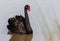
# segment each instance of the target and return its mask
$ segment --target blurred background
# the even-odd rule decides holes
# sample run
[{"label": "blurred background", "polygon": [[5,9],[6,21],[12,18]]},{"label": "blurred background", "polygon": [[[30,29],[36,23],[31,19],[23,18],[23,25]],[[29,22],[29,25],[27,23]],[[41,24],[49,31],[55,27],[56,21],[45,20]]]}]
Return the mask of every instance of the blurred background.
[{"label": "blurred background", "polygon": [[[15,34],[12,35],[12,34],[7,34],[8,33],[7,24],[8,24],[8,19],[15,16],[15,15],[21,15],[24,16],[24,7],[26,4],[30,5],[31,8],[31,11],[29,15],[30,22],[33,30],[33,35],[31,39],[31,35],[28,36],[27,34],[27,37],[30,37],[30,38],[26,38],[26,39],[24,38],[25,40],[19,40],[19,41],[28,41],[28,40],[26,40],[26,39],[30,39],[30,41],[60,41],[60,0],[0,0],[0,41],[12,41],[11,39],[12,39],[12,38],[14,36],[14,37],[18,37],[19,39],[22,39],[22,38],[19,38],[23,36],[26,37],[26,35],[21,35],[18,37],[18,35],[15,35]],[[17,38],[13,38],[13,39],[17,39]],[[15,41],[15,40],[12,40]]]}]

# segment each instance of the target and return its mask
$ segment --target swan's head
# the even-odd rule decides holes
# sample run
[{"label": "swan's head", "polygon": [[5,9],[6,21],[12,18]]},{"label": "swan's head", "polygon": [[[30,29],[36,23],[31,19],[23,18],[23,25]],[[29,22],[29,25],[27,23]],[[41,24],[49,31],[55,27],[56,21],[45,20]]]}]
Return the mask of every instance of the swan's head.
[{"label": "swan's head", "polygon": [[25,8],[24,9],[29,12],[30,12],[30,6],[29,5],[25,5]]}]

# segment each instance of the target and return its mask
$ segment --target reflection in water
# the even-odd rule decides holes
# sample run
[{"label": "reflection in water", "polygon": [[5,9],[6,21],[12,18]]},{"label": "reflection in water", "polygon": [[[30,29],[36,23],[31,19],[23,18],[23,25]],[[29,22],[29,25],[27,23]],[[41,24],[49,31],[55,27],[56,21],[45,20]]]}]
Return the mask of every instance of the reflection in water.
[{"label": "reflection in water", "polygon": [[13,36],[11,38],[9,41],[31,41],[32,40],[32,36],[34,35],[30,34],[17,34],[9,32],[7,33]]}]

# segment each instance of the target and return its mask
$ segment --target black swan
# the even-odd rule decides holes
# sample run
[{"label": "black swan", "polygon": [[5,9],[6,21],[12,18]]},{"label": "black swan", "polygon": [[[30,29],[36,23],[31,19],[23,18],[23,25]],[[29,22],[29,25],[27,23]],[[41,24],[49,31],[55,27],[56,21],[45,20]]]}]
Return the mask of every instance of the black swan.
[{"label": "black swan", "polygon": [[7,26],[8,30],[14,33],[25,34],[32,34],[33,32],[32,28],[31,27],[28,15],[28,12],[26,11],[30,11],[30,6],[29,5],[25,5],[24,9],[25,15],[25,19],[22,15],[18,16],[20,15],[17,15],[14,17],[8,19],[9,26],[8,24]]}]

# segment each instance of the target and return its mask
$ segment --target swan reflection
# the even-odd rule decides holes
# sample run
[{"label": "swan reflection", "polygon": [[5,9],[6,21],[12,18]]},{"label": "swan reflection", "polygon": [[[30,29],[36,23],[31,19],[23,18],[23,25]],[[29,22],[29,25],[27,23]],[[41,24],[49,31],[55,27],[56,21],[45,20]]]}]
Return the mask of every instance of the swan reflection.
[{"label": "swan reflection", "polygon": [[32,36],[34,35],[30,34],[17,34],[9,32],[7,33],[13,36],[11,38],[9,41],[31,41],[32,40]]}]

